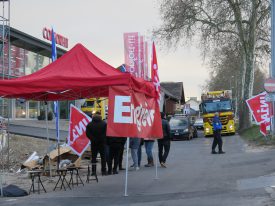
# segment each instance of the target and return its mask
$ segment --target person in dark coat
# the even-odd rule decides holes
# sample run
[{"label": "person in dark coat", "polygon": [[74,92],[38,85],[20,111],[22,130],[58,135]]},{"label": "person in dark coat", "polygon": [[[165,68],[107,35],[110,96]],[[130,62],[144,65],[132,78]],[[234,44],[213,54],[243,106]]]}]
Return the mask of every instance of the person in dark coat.
[{"label": "person in dark coat", "polygon": [[163,133],[163,137],[162,139],[158,139],[158,146],[159,154],[158,152],[159,157],[159,161],[162,167],[166,168],[166,160],[168,156],[170,148],[170,127],[169,123],[166,119],[165,117],[165,113],[161,112],[162,124]]},{"label": "person in dark coat", "polygon": [[212,145],[212,154],[216,154],[218,153],[215,150],[216,146],[218,145],[219,152],[218,152],[219,154],[223,154],[225,153],[222,149],[223,144],[221,136],[222,125],[219,117],[219,113],[217,112],[216,112],[212,122],[213,126],[214,133],[214,137]]},{"label": "person in dark coat", "polygon": [[107,137],[107,145],[109,146],[109,150],[108,167],[108,173],[109,175],[114,174],[118,174],[119,157],[120,153],[122,147],[124,147],[124,139],[126,138],[118,137]]},{"label": "person in dark coat", "polygon": [[100,113],[96,112],[93,116],[92,121],[87,125],[86,130],[86,136],[90,139],[91,143],[92,159],[92,175],[96,175],[96,162],[97,154],[100,153],[101,161],[101,169],[102,175],[107,175],[106,168],[105,150],[106,138],[106,132],[107,126],[106,122],[102,120]]}]

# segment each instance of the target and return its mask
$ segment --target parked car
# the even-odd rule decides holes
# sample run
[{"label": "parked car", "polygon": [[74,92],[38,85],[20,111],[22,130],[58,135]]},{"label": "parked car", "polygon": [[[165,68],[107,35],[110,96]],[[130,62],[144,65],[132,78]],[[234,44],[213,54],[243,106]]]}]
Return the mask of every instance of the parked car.
[{"label": "parked car", "polygon": [[190,140],[193,138],[197,137],[197,131],[196,129],[191,122],[189,117],[187,116],[175,116],[171,118],[169,122],[171,130],[170,129],[170,133],[171,139],[176,140],[184,140],[182,139]]},{"label": "parked car", "polygon": [[197,118],[194,124],[194,126],[198,129],[203,129],[203,119],[201,118]]}]

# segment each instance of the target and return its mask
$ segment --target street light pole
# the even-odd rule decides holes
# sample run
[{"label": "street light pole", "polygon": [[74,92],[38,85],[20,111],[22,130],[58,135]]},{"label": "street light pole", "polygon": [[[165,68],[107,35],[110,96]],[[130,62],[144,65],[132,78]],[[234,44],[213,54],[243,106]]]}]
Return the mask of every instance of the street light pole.
[{"label": "street light pole", "polygon": [[[271,78],[275,78],[275,59],[274,42],[275,28],[274,24],[275,16],[275,10],[274,12],[275,6],[274,7],[275,0],[271,0],[271,71],[270,69],[271,73],[270,76]],[[272,135],[274,135],[275,133],[275,116],[274,114],[271,123]],[[273,102],[272,100],[272,105],[274,111],[275,105],[274,100]]]}]

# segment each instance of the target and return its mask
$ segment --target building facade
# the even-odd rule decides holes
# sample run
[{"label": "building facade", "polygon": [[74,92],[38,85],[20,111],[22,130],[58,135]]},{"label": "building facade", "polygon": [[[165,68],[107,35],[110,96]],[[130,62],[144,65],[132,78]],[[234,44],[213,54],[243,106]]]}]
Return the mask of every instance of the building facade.
[{"label": "building facade", "polygon": [[[9,29],[10,34],[8,40],[10,44],[3,41],[0,45],[0,74],[3,79],[7,79],[16,78],[31,74],[46,66],[51,63],[51,44],[36,38],[11,27]],[[33,101],[26,101],[23,99],[10,99],[0,98],[0,115],[6,118],[8,117],[14,119],[37,119],[41,112],[45,110],[47,105],[49,111],[53,111],[53,103],[49,102],[45,104],[45,102]],[[61,101],[60,104],[60,118],[67,119],[69,111],[69,104],[75,101]],[[68,51],[57,47],[57,56],[60,57]],[[3,27],[0,27],[2,31],[7,28]]]}]

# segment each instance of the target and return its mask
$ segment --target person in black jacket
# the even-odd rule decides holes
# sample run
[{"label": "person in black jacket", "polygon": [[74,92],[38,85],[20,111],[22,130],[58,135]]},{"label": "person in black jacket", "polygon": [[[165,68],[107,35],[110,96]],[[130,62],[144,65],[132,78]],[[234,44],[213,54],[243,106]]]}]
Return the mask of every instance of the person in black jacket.
[{"label": "person in black jacket", "polygon": [[[163,133],[163,137],[162,139],[158,139],[159,158],[159,163],[160,161],[161,167],[167,168],[166,167],[166,160],[168,156],[170,148],[170,127],[169,123],[165,118],[165,113],[161,112],[162,124]],[[164,152],[163,154],[163,150],[164,148]]]},{"label": "person in black jacket", "polygon": [[92,175],[96,175],[96,162],[97,154],[100,153],[101,161],[101,169],[102,175],[107,175],[106,168],[105,150],[106,138],[106,130],[107,126],[106,122],[102,120],[100,113],[95,113],[97,114],[94,114],[91,122],[87,125],[86,130],[86,136],[90,139],[91,143],[92,159]]},{"label": "person in black jacket", "polygon": [[121,148],[125,147],[124,146],[124,139],[126,138],[120,137],[107,137],[107,145],[109,146],[109,150],[108,167],[108,173],[109,175],[114,174],[118,174],[119,157],[120,155]]}]

